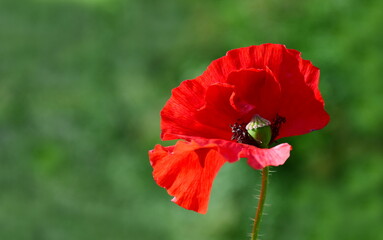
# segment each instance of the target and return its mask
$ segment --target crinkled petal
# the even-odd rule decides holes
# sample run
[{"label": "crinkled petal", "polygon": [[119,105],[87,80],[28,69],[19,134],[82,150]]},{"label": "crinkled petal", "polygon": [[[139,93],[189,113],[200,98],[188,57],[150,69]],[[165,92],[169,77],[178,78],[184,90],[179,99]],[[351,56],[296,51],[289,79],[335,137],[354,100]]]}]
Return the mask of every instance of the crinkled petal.
[{"label": "crinkled petal", "polygon": [[[249,119],[256,113],[269,120],[273,119],[278,111],[279,105],[280,105],[281,91],[280,85],[269,68],[264,69],[251,69],[235,71],[229,74],[228,79],[228,83],[234,85],[235,93],[233,100],[235,106],[239,109],[243,109],[250,110],[251,108]],[[253,107],[246,106],[246,104],[253,106]]]},{"label": "crinkled petal", "polygon": [[162,132],[160,137],[164,140],[172,140],[171,134],[179,134],[191,136],[196,136],[210,138],[227,138],[228,134],[226,129],[223,130],[213,125],[202,122],[195,118],[195,114],[197,110],[202,108],[206,103],[205,97],[206,89],[198,82],[194,80],[188,80],[181,83],[179,87],[173,89],[171,98],[167,102],[161,113],[161,126]]},{"label": "crinkled petal", "polygon": [[[297,50],[287,49],[287,54],[285,56],[286,62],[289,62],[296,67],[290,69],[289,74],[281,76],[280,82],[282,91],[281,105],[278,114],[286,118],[286,123],[282,125],[280,131],[278,138],[299,135],[308,133],[314,130],[320,129],[327,125],[329,121],[329,116],[324,108],[324,102],[320,94],[318,86],[319,80],[319,69],[313,66],[310,61],[301,59],[301,55]],[[283,64],[283,69],[285,69],[287,65]],[[280,70],[285,73],[289,71],[286,70]]]},{"label": "crinkled petal", "polygon": [[277,139],[285,137],[293,136],[298,135],[305,134],[315,130],[319,130],[328,124],[330,118],[326,111],[325,111],[323,102],[319,101],[315,98],[314,93],[306,86],[300,88],[292,89],[282,97],[280,111],[277,113],[281,116],[285,117],[286,121],[285,123],[281,125]]},{"label": "crinkled petal", "polygon": [[[297,50],[287,49],[284,45],[276,44],[263,44],[257,46],[253,46],[231,50],[225,56],[213,61],[202,75],[193,80],[186,81],[173,90],[172,96],[167,103],[161,113],[162,119],[162,140],[171,140],[170,136],[176,134],[209,138],[218,138],[228,140],[230,133],[229,122],[239,119],[245,122],[250,119],[252,114],[259,114],[270,121],[277,115],[284,117],[287,121],[280,127],[280,133],[277,139],[285,137],[303,134],[323,128],[329,121],[329,116],[324,109],[324,103],[318,88],[319,78],[319,70],[308,61],[301,58],[301,54]],[[223,87],[214,87],[214,91],[208,90],[211,86],[228,84],[236,86],[234,92],[231,96],[229,105],[226,100],[231,90]],[[280,95],[273,81],[266,80],[264,86],[260,80],[265,72],[266,79],[272,79],[279,84]],[[238,116],[229,112],[230,105],[242,115]],[[208,92],[212,96],[225,96],[213,101],[213,97],[205,96]],[[220,116],[221,121],[217,122],[213,116]],[[206,103],[209,99],[214,105]],[[224,90],[221,95],[218,90]],[[251,92],[257,92],[253,97]],[[253,69],[260,69],[258,73]],[[207,109],[212,112],[209,115]],[[234,81],[235,77],[239,79]]]},{"label": "crinkled petal", "polygon": [[158,185],[167,189],[168,193],[174,197],[172,201],[184,208],[198,212],[203,214],[207,212],[208,204],[213,181],[219,170],[226,161],[218,151],[217,145],[213,143],[204,145],[197,144],[196,142],[188,142],[178,141],[175,146],[165,147],[157,144],[154,149],[149,152],[150,161],[153,168],[153,176]]},{"label": "crinkled petal", "polygon": [[241,158],[248,158],[248,164],[255,169],[261,169],[267,166],[278,166],[284,164],[289,157],[292,149],[291,145],[284,143],[278,145],[272,148],[258,148],[254,146],[220,139],[209,139],[193,137],[183,136],[175,136],[175,138],[185,139],[191,141],[195,142],[202,146],[209,146],[214,145],[219,153],[224,157],[227,161],[232,163],[237,161]]},{"label": "crinkled petal", "polygon": [[264,149],[253,147],[251,146],[246,149],[247,151],[244,150],[241,156],[248,159],[248,164],[255,169],[261,169],[267,166],[276,166],[283,165],[290,155],[290,151],[292,150],[292,146],[286,143],[283,143],[269,149]]},{"label": "crinkled petal", "polygon": [[[224,56],[212,62],[204,73],[199,77],[195,79],[203,86],[208,86],[217,82],[228,83],[233,83],[231,75],[245,70],[254,69],[269,69],[269,71],[280,85],[281,93],[281,97],[270,100],[268,105],[279,105],[279,107],[271,106],[263,108],[265,113],[256,113],[268,119],[270,114],[274,116],[278,115],[286,118],[286,124],[283,124],[280,130],[279,138],[303,134],[322,128],[328,123],[329,117],[324,108],[324,103],[318,88],[319,78],[319,69],[313,66],[310,61],[302,59],[299,51],[288,49],[283,45],[277,44],[261,44],[263,45],[253,46],[231,50]],[[253,107],[241,99],[236,97],[232,100],[239,110],[246,110],[251,113],[256,112]],[[254,86],[258,88],[252,88],[247,89],[247,102],[251,101],[251,89],[258,90],[260,86]],[[267,93],[272,91],[268,86],[259,90]],[[252,102],[256,101],[256,94]]]},{"label": "crinkled petal", "polygon": [[216,128],[218,132],[222,132],[220,135],[222,139],[231,139],[231,125],[239,120],[244,114],[233,107],[230,101],[231,98],[234,93],[234,86],[227,84],[222,83],[218,83],[210,86],[207,90],[205,98],[205,105],[200,109],[196,111],[195,116],[195,120],[200,122],[206,125]]},{"label": "crinkled petal", "polygon": [[227,52],[226,56],[225,56],[213,61],[202,75],[196,79],[203,85],[207,86],[217,82],[227,82],[227,77],[231,72],[240,70],[253,68],[258,69],[265,69],[266,66],[274,73],[277,79],[281,77],[289,76],[292,72],[292,69],[298,69],[296,62],[290,62],[291,55],[285,45],[277,44],[263,44],[261,45],[251,46],[242,48],[234,49]]},{"label": "crinkled petal", "polygon": [[313,90],[315,95],[318,100],[323,102],[323,99],[320,93],[319,88],[319,82],[320,72],[319,68],[315,67],[312,63],[311,61],[302,59],[301,54],[299,51],[292,49],[288,49],[288,52],[296,58],[299,62],[299,68],[304,78],[305,83]]}]

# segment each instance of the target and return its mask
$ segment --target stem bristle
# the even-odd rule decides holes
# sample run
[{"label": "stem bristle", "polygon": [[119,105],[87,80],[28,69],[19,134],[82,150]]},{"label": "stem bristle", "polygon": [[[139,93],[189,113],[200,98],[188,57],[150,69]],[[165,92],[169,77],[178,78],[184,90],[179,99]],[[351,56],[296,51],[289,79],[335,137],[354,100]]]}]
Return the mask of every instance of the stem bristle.
[{"label": "stem bristle", "polygon": [[265,167],[262,171],[262,181],[259,198],[258,204],[254,221],[254,224],[252,229],[251,240],[258,240],[259,230],[261,219],[263,214],[263,210],[265,203],[266,194],[267,190],[268,179],[269,173],[269,167]]}]

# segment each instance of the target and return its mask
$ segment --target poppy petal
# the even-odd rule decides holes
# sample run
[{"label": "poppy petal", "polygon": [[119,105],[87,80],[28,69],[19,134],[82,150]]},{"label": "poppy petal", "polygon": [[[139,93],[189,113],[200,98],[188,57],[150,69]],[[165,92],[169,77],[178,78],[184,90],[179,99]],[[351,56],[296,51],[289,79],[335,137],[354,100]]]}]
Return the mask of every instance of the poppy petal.
[{"label": "poppy petal", "polygon": [[288,49],[288,52],[292,55],[299,61],[299,65],[300,71],[302,74],[307,85],[314,91],[315,95],[318,100],[323,101],[322,97],[319,90],[319,82],[320,72],[319,68],[315,67],[312,63],[311,61],[302,59],[301,54],[299,51],[292,49]]},{"label": "poppy petal", "polygon": [[233,101],[236,106],[241,106],[245,105],[243,102],[250,104],[255,107],[251,111],[252,114],[249,117],[251,118],[254,113],[258,114],[267,119],[272,120],[278,110],[280,104],[281,92],[280,86],[270,69],[266,68],[267,69],[253,69],[241,70],[230,73],[228,77],[228,83],[235,85],[235,97]]},{"label": "poppy petal", "polygon": [[324,103],[316,99],[313,92],[306,86],[303,86],[298,89],[292,89],[282,98],[281,105],[281,110],[279,111],[279,115],[285,117],[286,121],[281,127],[277,139],[292,136],[304,134],[311,132],[311,131],[320,129],[327,125],[329,121],[329,116],[323,107]]},{"label": "poppy petal", "polygon": [[251,146],[247,148],[247,151],[243,151],[244,153],[240,156],[242,157],[246,157],[248,160],[248,164],[255,169],[261,169],[267,166],[276,166],[283,165],[290,155],[290,151],[292,150],[292,146],[286,143],[283,143],[269,149],[264,149],[253,147]]},{"label": "poppy petal", "polygon": [[227,84],[221,83],[217,83],[212,85],[207,89],[205,99],[205,105],[195,113],[195,119],[200,122],[206,125],[216,128],[218,133],[220,130],[220,138],[228,140],[232,138],[231,130],[230,126],[237,121],[237,119],[241,117],[242,113],[235,110],[230,102],[231,97],[234,93],[234,86]]},{"label": "poppy petal", "polygon": [[193,141],[189,142],[178,141],[175,146],[165,147],[157,144],[154,149],[149,152],[150,161],[153,168],[153,176],[158,185],[165,188],[170,195],[174,196],[172,201],[184,208],[198,212],[203,214],[207,212],[208,204],[213,181],[219,170],[226,161],[218,152],[215,144],[200,145]]},{"label": "poppy petal", "polygon": [[[280,85],[281,93],[281,97],[268,102],[275,104],[279,104],[279,110],[273,113],[286,118],[286,123],[282,125],[278,138],[304,134],[314,130],[323,128],[329,122],[329,117],[324,108],[324,104],[318,88],[319,78],[319,69],[313,66],[310,61],[301,59],[301,53],[295,50],[287,49],[284,45],[276,44],[263,44],[258,46],[253,46],[231,50],[224,56],[212,62],[204,73],[196,79],[203,86],[208,86],[217,82],[232,83],[233,77],[229,75],[245,70],[254,69],[269,69],[269,71]],[[235,97],[233,101],[238,110],[246,110],[251,113],[256,111],[247,104]],[[265,112],[259,115],[269,119],[274,107],[267,106]],[[269,89],[261,88],[265,92],[269,92]],[[246,93],[251,94],[248,88]]]},{"label": "poppy petal", "polygon": [[[309,133],[309,132],[323,128],[329,121],[329,116],[324,109],[324,103],[318,89],[319,77],[319,70],[308,61],[302,59],[300,53],[295,50],[288,49],[285,55],[285,64],[281,70],[284,74],[279,81],[281,85],[282,93],[281,103],[279,115],[285,117],[286,121],[281,127],[277,139],[281,138]],[[284,69],[288,66],[287,61],[288,63],[295,65],[288,70]]]},{"label": "poppy petal", "polygon": [[277,79],[291,75],[291,69],[298,69],[298,65],[296,61],[296,57],[291,55],[286,47],[280,44],[261,44],[263,45],[258,45],[235,49],[228,51],[226,56],[220,58],[213,61],[202,75],[196,78],[202,85],[207,86],[217,82],[227,82],[227,77],[231,72],[246,69],[264,69],[267,67],[275,74]]},{"label": "poppy petal", "polygon": [[227,138],[227,131],[223,131],[215,126],[213,125],[208,125],[196,119],[195,112],[205,106],[205,96],[206,90],[197,80],[186,80],[181,83],[179,87],[173,89],[171,98],[167,102],[161,112],[161,130],[162,128],[161,136],[162,140],[172,140],[171,134],[177,134],[210,138]]},{"label": "poppy petal", "polygon": [[215,146],[217,151],[229,162],[232,163],[237,161],[241,158],[247,158],[250,166],[256,169],[261,169],[267,166],[278,166],[284,164],[289,157],[292,149],[291,145],[284,143],[278,145],[268,149],[266,148],[258,148],[254,146],[220,139],[208,139],[195,137],[183,136],[175,136],[178,138],[188,140],[195,142],[201,146]]},{"label": "poppy petal", "polygon": [[[329,117],[324,108],[324,104],[318,88],[319,76],[319,70],[308,61],[301,58],[301,54],[297,50],[287,49],[284,45],[276,44],[263,44],[258,46],[253,46],[231,50],[225,56],[213,61],[202,75],[193,80],[184,81],[181,85],[173,90],[172,96],[167,103],[161,113],[162,140],[168,140],[175,139],[169,136],[174,134],[212,138],[229,139],[229,123],[234,124],[235,120],[248,121],[253,114],[259,114],[270,121],[277,115],[284,117],[287,122],[281,126],[278,138],[304,134],[322,128],[328,123]],[[236,85],[236,90],[231,94],[230,107],[226,100],[231,90],[223,88],[224,84]],[[231,107],[243,115],[229,114],[223,115]],[[262,73],[269,79],[262,86]],[[217,96],[225,96],[215,100],[206,94]],[[209,91],[209,87],[222,83],[221,87],[214,87]],[[222,115],[218,123],[213,116]],[[214,102],[215,110],[212,104],[207,103],[207,101]],[[218,89],[224,90],[221,95]],[[258,94],[252,95],[253,91]]]}]

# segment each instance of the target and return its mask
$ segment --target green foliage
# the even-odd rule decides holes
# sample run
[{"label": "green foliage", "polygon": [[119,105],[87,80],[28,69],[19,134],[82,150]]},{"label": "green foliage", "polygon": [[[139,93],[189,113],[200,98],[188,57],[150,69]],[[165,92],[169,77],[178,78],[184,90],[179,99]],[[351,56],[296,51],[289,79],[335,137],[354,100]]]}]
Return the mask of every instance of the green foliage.
[{"label": "green foliage", "polygon": [[326,129],[306,135],[285,139],[295,147],[286,165],[274,169],[270,182],[266,211],[262,227],[265,239],[291,240],[368,239],[374,240],[383,235],[380,225],[383,218],[383,158],[381,125],[383,121],[381,68],[383,64],[381,27],[383,2],[378,0],[302,1],[251,0],[237,1],[189,1],[89,0],[53,1],[43,0],[25,1],[1,0],[0,8],[0,239],[45,239],[49,240],[124,239],[205,240],[247,239],[257,200],[253,196],[260,181],[259,174],[247,166],[245,161],[225,165],[215,181],[208,214],[200,215],[180,208],[169,201],[171,197],[153,182],[147,151],[159,142],[159,112],[173,88],[182,80],[194,78],[201,73],[212,60],[222,56],[229,49],[270,42],[284,44],[299,51],[321,69],[321,90],[332,119]]}]

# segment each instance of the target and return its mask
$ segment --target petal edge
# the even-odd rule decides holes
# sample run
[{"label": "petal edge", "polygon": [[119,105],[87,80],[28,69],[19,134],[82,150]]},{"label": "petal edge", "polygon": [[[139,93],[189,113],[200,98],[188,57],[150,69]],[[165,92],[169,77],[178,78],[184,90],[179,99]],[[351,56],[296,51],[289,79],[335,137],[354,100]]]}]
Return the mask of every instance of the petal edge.
[{"label": "petal edge", "polygon": [[214,144],[200,145],[195,142],[190,142],[178,141],[175,146],[165,147],[157,144],[154,149],[149,151],[149,156],[153,169],[153,176],[158,185],[165,188],[170,195],[175,197],[171,200],[183,208],[203,214],[207,213],[208,204],[213,181],[219,170],[226,161],[217,150],[217,146]]}]

